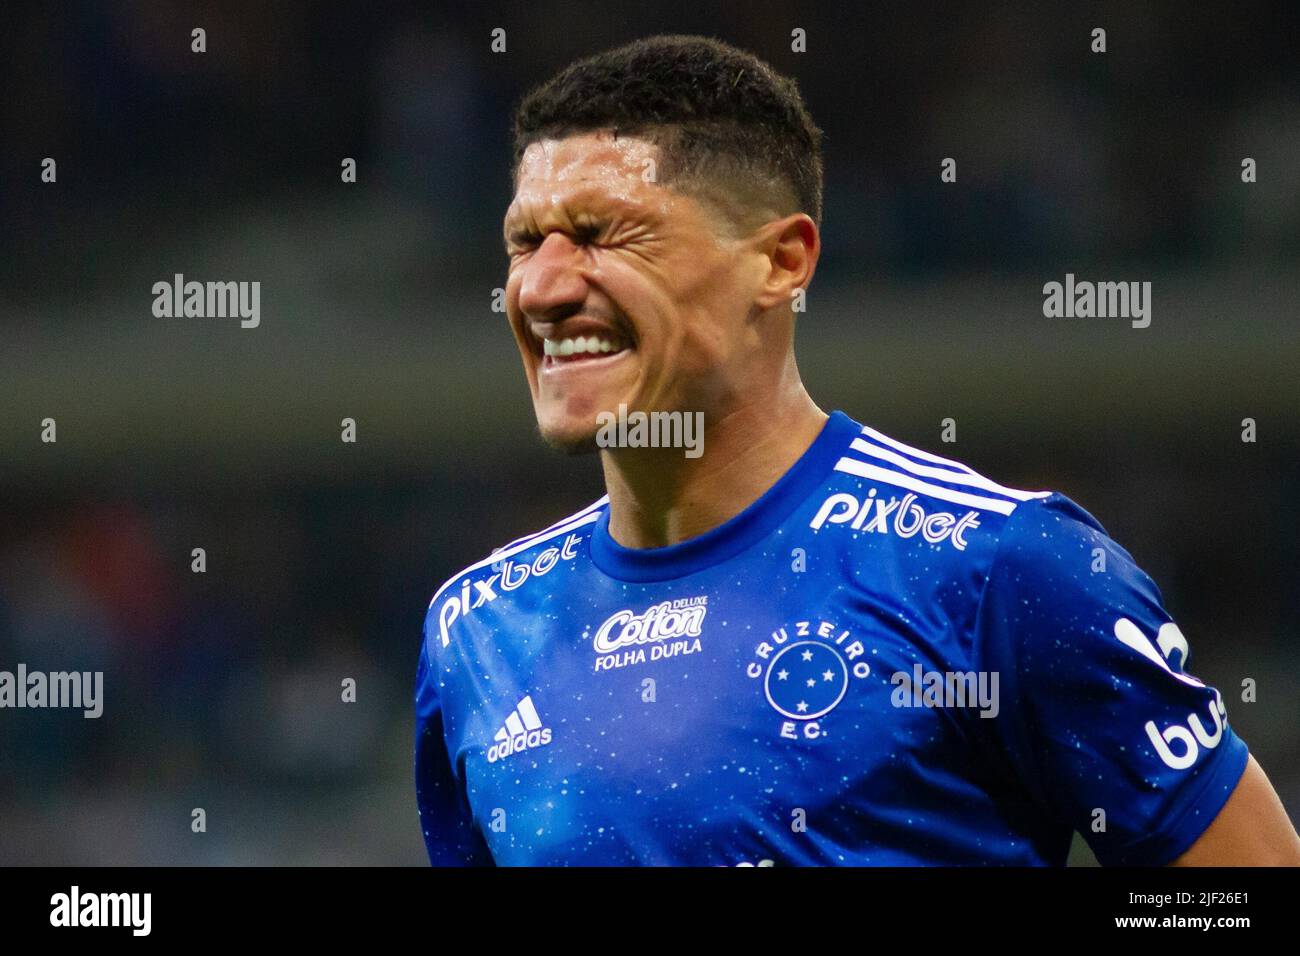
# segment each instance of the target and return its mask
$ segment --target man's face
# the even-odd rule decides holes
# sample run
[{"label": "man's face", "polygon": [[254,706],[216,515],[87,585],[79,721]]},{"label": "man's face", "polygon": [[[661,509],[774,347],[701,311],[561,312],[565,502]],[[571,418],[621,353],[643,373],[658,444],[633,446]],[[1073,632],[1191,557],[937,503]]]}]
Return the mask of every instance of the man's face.
[{"label": "man's face", "polygon": [[506,291],[507,314],[520,350],[542,437],[553,445],[574,452],[594,449],[599,412],[617,413],[621,403],[630,411],[712,412],[743,386],[745,356],[761,346],[749,328],[753,285],[760,263],[722,229],[721,222],[694,198],[648,180],[659,150],[647,140],[590,133],[530,144],[520,162],[517,191],[505,217],[504,230],[510,263]]}]

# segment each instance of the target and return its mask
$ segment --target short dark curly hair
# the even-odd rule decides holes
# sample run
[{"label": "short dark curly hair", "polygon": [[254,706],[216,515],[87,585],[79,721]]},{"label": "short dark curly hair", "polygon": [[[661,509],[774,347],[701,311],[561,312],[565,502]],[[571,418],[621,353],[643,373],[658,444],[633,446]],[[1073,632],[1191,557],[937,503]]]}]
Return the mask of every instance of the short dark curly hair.
[{"label": "short dark curly hair", "polygon": [[823,169],[821,151],[822,131],[813,123],[794,80],[777,74],[768,64],[749,53],[718,40],[700,36],[663,35],[646,38],[575,62],[525,95],[516,108],[513,122],[515,179],[524,150],[533,142],[600,130],[646,138],[659,148],[657,179],[714,205],[741,225],[764,209],[775,209],[779,216],[804,211],[820,227],[822,214]]}]

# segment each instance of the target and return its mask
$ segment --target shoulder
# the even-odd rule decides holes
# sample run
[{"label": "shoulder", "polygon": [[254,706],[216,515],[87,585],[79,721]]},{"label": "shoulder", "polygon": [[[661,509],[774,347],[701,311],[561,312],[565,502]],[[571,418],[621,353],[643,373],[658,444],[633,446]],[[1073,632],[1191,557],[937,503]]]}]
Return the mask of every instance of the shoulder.
[{"label": "shoulder", "polygon": [[1037,523],[1044,512],[1070,513],[1094,525],[1096,521],[1062,495],[1050,490],[1025,490],[1001,484],[960,461],[907,444],[876,429],[854,422],[835,459],[828,491],[837,492],[824,498],[811,524],[816,531],[828,525],[847,524],[855,532],[873,532],[897,539],[913,538],[956,554],[991,559],[1004,536],[1018,534],[1020,525]]},{"label": "shoulder", "polygon": [[[1111,538],[1099,520],[1066,494],[1055,490],[1026,490],[1002,484],[959,462],[906,444],[865,425],[861,434],[853,439],[835,470],[869,479],[873,487],[893,486],[887,494],[889,503],[902,492],[907,492],[896,508],[897,521],[907,527],[939,509],[946,509],[955,520],[952,539],[965,520],[980,531],[966,530],[961,540],[953,542],[956,550],[965,551],[967,545],[978,538],[980,546],[971,548],[972,556],[984,556],[991,571],[995,565],[1002,576],[1023,574],[1043,578],[1054,569],[1077,568],[1082,560],[1104,566],[1108,557],[1117,557],[1123,566],[1132,566],[1133,557]],[[936,535],[949,522],[946,517],[936,523]],[[927,516],[922,533],[930,530]]]},{"label": "shoulder", "polygon": [[461,570],[444,582],[437,590],[429,603],[430,608],[455,584],[467,580],[480,570],[541,547],[556,538],[595,523],[603,510],[608,507],[608,496],[603,496],[595,502],[539,531],[533,532],[494,549],[486,556]]},{"label": "shoulder", "polygon": [[[859,483],[835,482],[813,520],[813,527],[838,523],[860,531],[859,540],[879,548],[891,543],[909,594],[921,594],[926,608],[951,596],[951,609],[967,623],[975,641],[1051,651],[1063,642],[1070,653],[1107,648],[1121,619],[1153,634],[1170,621],[1158,585],[1088,511],[1060,491],[1018,489],[995,482],[961,462],[915,448],[865,426],[843,451],[834,470],[861,479]],[[869,562],[870,574],[879,574],[880,562]],[[919,589],[918,580],[932,583],[932,590]],[[930,548],[916,546],[924,538]]]},{"label": "shoulder", "polygon": [[1155,582],[1124,547],[1114,540],[1091,514],[1065,495],[1056,494],[1016,510],[1002,531],[986,589],[986,603],[1007,605],[1008,617],[1026,618],[1050,606],[1055,614],[1071,615],[1081,621],[1085,608],[1104,616],[1113,608],[1126,607],[1136,615],[1158,617],[1164,600]]},{"label": "shoulder", "polygon": [[591,504],[541,530],[524,536],[495,549],[491,553],[448,578],[435,592],[426,609],[425,626],[426,648],[432,638],[438,637],[442,646],[449,644],[448,628],[458,619],[497,597],[501,590],[512,590],[531,576],[539,576],[548,572],[562,559],[573,559],[577,537],[586,534],[608,506],[608,497],[604,496]]}]

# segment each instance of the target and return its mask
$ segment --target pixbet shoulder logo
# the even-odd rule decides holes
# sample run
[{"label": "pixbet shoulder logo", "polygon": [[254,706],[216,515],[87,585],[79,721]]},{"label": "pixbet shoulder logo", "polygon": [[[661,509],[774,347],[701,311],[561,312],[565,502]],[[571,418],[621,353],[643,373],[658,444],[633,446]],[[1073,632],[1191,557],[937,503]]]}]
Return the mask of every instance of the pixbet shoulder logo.
[{"label": "pixbet shoulder logo", "polygon": [[928,543],[937,544],[947,541],[958,551],[964,551],[968,543],[964,535],[968,530],[979,527],[979,512],[972,510],[960,518],[950,512],[927,513],[917,502],[917,495],[908,492],[901,500],[891,497],[887,501],[876,497],[878,491],[872,487],[863,501],[848,493],[835,493],[825,500],[808,526],[818,531],[826,524],[849,524],[853,530],[869,533],[892,534],[904,538],[909,538],[919,533]]},{"label": "pixbet shoulder logo", "polygon": [[575,558],[580,538],[570,533],[560,547],[548,547],[537,554],[531,563],[508,560],[492,563],[491,568],[494,573],[484,579],[472,580],[468,577],[461,582],[460,591],[444,601],[439,610],[439,626],[442,645],[446,647],[450,642],[449,628],[456,621],[498,597],[497,588],[504,592],[514,591],[528,580],[548,574],[562,559],[567,561]]},{"label": "pixbet shoulder logo", "polygon": [[[1199,757],[1201,746],[1210,751],[1220,743],[1226,724],[1226,708],[1217,689],[1207,707],[1214,732],[1207,730],[1199,715],[1190,712],[1184,724],[1173,724],[1160,731],[1154,721],[1147,721],[1143,727],[1156,753],[1164,764],[1175,770],[1185,769],[1193,765]],[[1188,654],[1188,643],[1176,624],[1169,621],[1160,627],[1154,643],[1128,618],[1119,618],[1114,625],[1114,634],[1117,639],[1153,662],[1175,678],[1193,687],[1207,689],[1203,682],[1181,671]],[[1179,656],[1179,670],[1175,671],[1168,662],[1176,650]]]},{"label": "pixbet shoulder logo", "polygon": [[636,615],[629,609],[618,610],[600,625],[593,639],[593,648],[598,655],[594,670],[598,672],[701,651],[700,635],[707,610],[707,595],[661,602]]},{"label": "pixbet shoulder logo", "polygon": [[871,669],[864,657],[866,647],[831,622],[800,621],[772,632],[768,640],[760,642],[746,670],[747,676],[761,683],[767,703],[785,719],[779,723],[779,736],[788,739],[816,739],[826,735],[819,721],[837,707],[847,694],[852,683],[869,677]]}]

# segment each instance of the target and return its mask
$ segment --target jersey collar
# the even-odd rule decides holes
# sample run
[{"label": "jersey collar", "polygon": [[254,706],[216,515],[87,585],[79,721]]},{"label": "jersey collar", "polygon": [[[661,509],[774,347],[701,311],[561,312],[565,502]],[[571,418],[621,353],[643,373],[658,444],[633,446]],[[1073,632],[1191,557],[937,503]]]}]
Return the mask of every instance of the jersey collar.
[{"label": "jersey collar", "polygon": [[662,581],[685,576],[728,560],[769,535],[823,482],[835,463],[862,427],[841,411],[833,411],[813,443],[780,479],[749,507],[723,524],[701,535],[667,547],[643,549],[627,548],[617,543],[609,534],[609,509],[603,509],[589,540],[592,562],[608,576],[631,582]]}]

